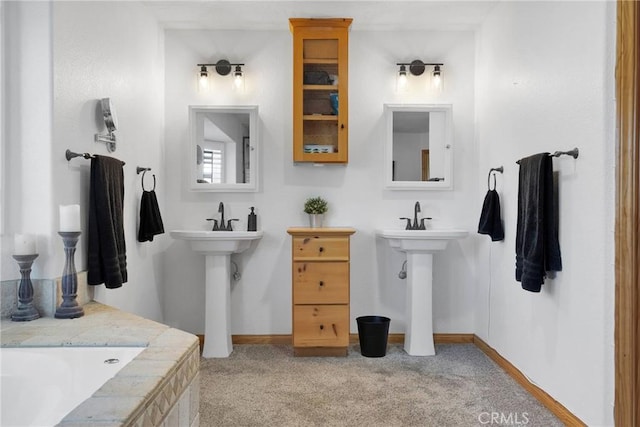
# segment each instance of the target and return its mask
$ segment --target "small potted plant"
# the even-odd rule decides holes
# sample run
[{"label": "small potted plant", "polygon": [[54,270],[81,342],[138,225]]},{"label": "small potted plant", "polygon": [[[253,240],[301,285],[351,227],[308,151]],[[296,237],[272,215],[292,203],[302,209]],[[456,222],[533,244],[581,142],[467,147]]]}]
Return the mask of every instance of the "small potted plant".
[{"label": "small potted plant", "polygon": [[322,227],[323,218],[328,208],[328,204],[326,200],[321,197],[311,197],[306,200],[304,207],[304,212],[309,214],[310,223],[310,227],[315,228]]}]

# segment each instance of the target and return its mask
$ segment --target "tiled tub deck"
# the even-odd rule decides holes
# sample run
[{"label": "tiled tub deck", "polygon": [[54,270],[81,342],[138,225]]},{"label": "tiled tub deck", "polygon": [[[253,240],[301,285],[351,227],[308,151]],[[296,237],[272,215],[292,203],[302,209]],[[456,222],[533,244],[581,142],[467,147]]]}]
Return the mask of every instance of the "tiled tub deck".
[{"label": "tiled tub deck", "polygon": [[199,423],[199,342],[196,336],[138,316],[123,312],[95,301],[84,305],[85,316],[77,319],[58,319],[47,317],[28,322],[14,322],[4,319],[0,322],[0,346],[5,347],[100,346],[138,346],[146,348],[113,378],[106,383],[88,399],[68,414],[58,425],[62,427],[81,427],[95,426],[104,427],[127,426],[197,427]]}]

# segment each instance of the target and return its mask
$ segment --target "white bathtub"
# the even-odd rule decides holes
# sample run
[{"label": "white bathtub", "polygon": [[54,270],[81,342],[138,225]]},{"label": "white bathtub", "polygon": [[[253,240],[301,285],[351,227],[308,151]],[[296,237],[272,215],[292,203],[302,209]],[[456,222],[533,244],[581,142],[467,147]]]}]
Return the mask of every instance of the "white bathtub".
[{"label": "white bathtub", "polygon": [[[145,347],[50,347],[24,348],[0,348],[0,387],[1,391],[0,410],[0,426],[34,426],[43,427],[56,425],[64,416],[89,397],[141,352]],[[104,362],[118,359],[117,363]]]}]

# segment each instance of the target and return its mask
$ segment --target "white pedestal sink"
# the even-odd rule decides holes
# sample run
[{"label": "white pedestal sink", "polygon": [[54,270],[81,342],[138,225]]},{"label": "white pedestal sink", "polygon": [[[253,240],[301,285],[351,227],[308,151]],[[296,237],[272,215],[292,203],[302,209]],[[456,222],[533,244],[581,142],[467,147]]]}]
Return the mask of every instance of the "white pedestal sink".
[{"label": "white pedestal sink", "polygon": [[192,250],[197,253],[204,254],[206,258],[205,273],[205,301],[206,305],[205,318],[205,340],[202,354],[204,358],[221,357],[228,357],[233,350],[231,338],[230,317],[230,255],[234,253],[240,253],[248,249],[254,241],[259,239],[264,235],[262,231],[249,232],[245,231],[215,231],[193,230],[174,230],[169,233],[173,238],[189,241]]},{"label": "white pedestal sink", "polygon": [[433,339],[432,292],[433,284],[433,253],[445,249],[450,240],[463,238],[467,236],[468,232],[464,230],[448,229],[446,230],[377,230],[376,234],[380,237],[386,239],[392,248],[406,253],[407,261],[407,290],[406,299],[407,321],[404,348],[409,355],[420,356],[426,356],[435,355],[435,351]]}]

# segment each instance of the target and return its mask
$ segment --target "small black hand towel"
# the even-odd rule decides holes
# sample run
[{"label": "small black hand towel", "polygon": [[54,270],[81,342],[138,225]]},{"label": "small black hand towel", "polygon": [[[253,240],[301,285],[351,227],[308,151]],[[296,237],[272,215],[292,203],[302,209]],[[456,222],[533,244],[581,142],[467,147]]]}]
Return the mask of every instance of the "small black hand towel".
[{"label": "small black hand towel", "polygon": [[88,244],[88,268],[87,279],[89,285],[98,285],[104,283],[107,288],[119,288],[127,281],[126,258],[126,251],[123,222],[124,183],[123,162],[114,158],[95,155],[91,162]]},{"label": "small black hand towel", "polygon": [[504,239],[504,232],[500,209],[500,202],[498,194],[495,190],[488,190],[484,200],[478,227],[478,233],[482,234],[486,234],[490,236],[492,241],[500,241]]},{"label": "small black hand towel", "polygon": [[140,204],[140,219],[138,237],[138,242],[152,241],[155,235],[161,234],[165,233],[155,191],[143,191]]},{"label": "small black hand towel", "polygon": [[523,289],[533,292],[540,292],[547,271],[562,271],[562,266],[558,235],[558,220],[554,194],[552,163],[552,159],[548,153],[540,153],[520,160],[518,204],[516,243],[516,280],[520,281]]}]

